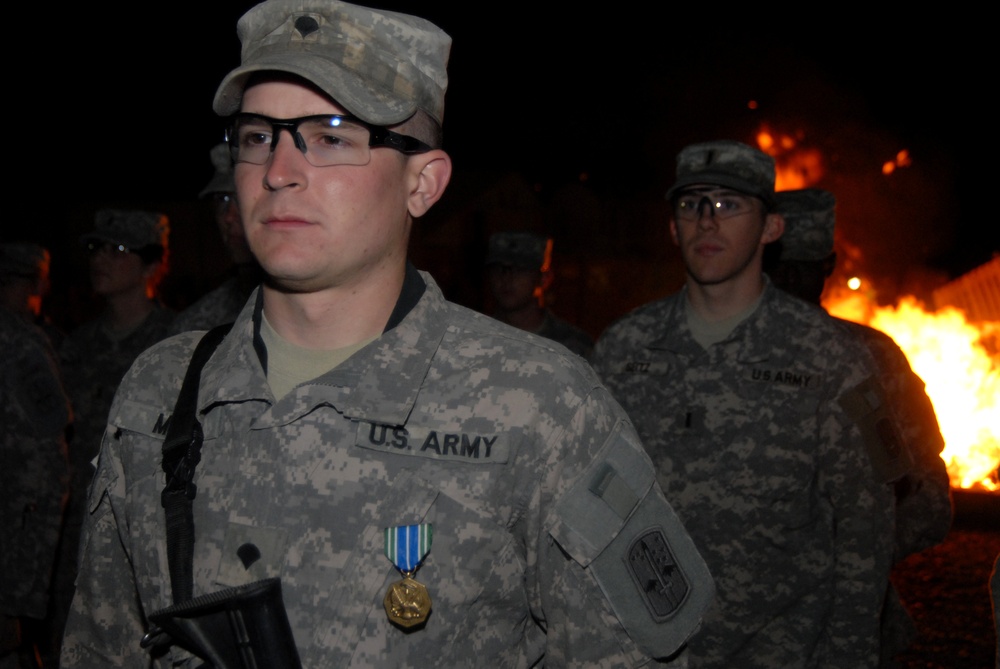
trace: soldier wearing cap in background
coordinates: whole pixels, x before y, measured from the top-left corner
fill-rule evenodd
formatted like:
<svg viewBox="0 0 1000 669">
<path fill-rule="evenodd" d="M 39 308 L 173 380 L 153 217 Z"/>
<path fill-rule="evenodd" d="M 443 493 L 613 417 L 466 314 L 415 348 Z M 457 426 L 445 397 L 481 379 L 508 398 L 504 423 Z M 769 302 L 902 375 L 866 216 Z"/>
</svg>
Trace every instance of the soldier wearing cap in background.
<svg viewBox="0 0 1000 669">
<path fill-rule="evenodd" d="M 575 353 L 584 357 L 589 356 L 594 342 L 583 330 L 554 315 L 546 305 L 546 294 L 552 283 L 552 239 L 528 232 L 498 232 L 490 236 L 486 261 L 488 285 L 495 302 L 494 318 L 529 332 L 561 343 Z"/>
<path fill-rule="evenodd" d="M 85 511 L 87 489 L 94 470 L 92 462 L 98 454 L 113 396 L 125 372 L 140 353 L 165 337 L 175 314 L 157 300 L 157 288 L 167 272 L 169 224 L 166 215 L 149 211 L 106 209 L 96 212 L 94 229 L 80 238 L 87 251 L 92 291 L 104 301 L 104 309 L 99 316 L 70 332 L 58 351 L 66 387 L 72 403 L 75 419 L 69 450 L 72 473 L 71 492 L 60 550 L 54 607 L 53 624 L 59 637 L 71 602 L 80 529 Z"/>
<path fill-rule="evenodd" d="M 65 335 L 43 312 L 43 302 L 50 289 L 50 277 L 51 257 L 49 251 L 39 244 L 28 242 L 11 242 L 0 244 L 0 305 L 19 315 L 29 322 L 41 328 L 47 335 L 54 349 L 58 349 Z"/>
<path fill-rule="evenodd" d="M 892 507 L 887 477 L 897 476 L 886 459 L 896 444 L 881 440 L 875 427 L 884 417 L 869 370 L 873 364 L 864 348 L 827 314 L 772 287 L 762 272 L 763 247 L 781 237 L 784 222 L 774 211 L 775 164 L 768 155 L 737 141 L 716 141 L 687 146 L 677 156 L 677 179 L 666 195 L 673 206 L 669 232 L 685 263 L 686 283 L 679 293 L 639 308 L 610 326 L 597 342 L 592 362 L 602 379 L 628 412 L 657 469 L 659 481 L 709 565 L 717 584 L 716 603 L 689 644 L 690 667 L 874 667 L 878 663 L 879 619 L 891 561 Z"/>
<path fill-rule="evenodd" d="M 911 368 L 904 353 L 890 336 L 870 326 L 837 319 L 862 340 L 876 362 L 881 384 L 896 415 L 904 445 L 914 464 L 911 470 L 894 483 L 896 515 L 894 562 L 944 541 L 951 525 L 952 513 L 949 476 L 941 454 L 945 446 L 933 407 L 925 391 L 925 384 Z M 825 282 L 834 269 L 836 258 L 834 250 L 835 198 L 828 190 L 805 189 L 777 193 L 777 208 L 785 220 L 785 233 L 777 244 L 778 260 L 766 269 L 775 285 L 806 301 L 819 306 Z M 882 665 L 893 666 L 892 657 L 912 643 L 915 629 L 894 588 L 890 586 L 883 618 Z"/>
<path fill-rule="evenodd" d="M 215 220 L 232 265 L 230 276 L 221 284 L 178 314 L 170 328 L 170 335 L 191 330 L 205 330 L 234 320 L 262 278 L 262 273 L 247 244 L 235 198 L 232 158 L 227 143 L 220 143 L 209 151 L 214 173 L 210 181 L 199 194 L 199 198 L 210 200 Z"/>
<path fill-rule="evenodd" d="M 56 552 L 69 478 L 65 435 L 71 421 L 69 403 L 61 382 L 52 347 L 45 334 L 19 314 L 0 306 L 0 346 L 4 352 L 3 373 L 0 377 L 0 550 L 0 668 L 37 667 L 36 655 L 47 653 L 48 645 L 40 624 L 48 612 Z"/>
<path fill-rule="evenodd" d="M 142 355 L 123 382 L 112 409 L 94 484 L 76 598 L 63 649 L 63 667 L 137 666 L 150 660 L 139 638 L 156 648 L 158 666 L 195 666 L 173 626 L 168 648 L 146 620 L 172 620 L 162 609 L 189 595 L 230 598 L 268 577 L 279 578 L 293 645 L 276 667 L 414 666 L 637 666 L 678 653 L 713 596 L 711 577 L 655 482 L 654 471 L 624 413 L 578 356 L 445 300 L 432 278 L 406 262 L 410 228 L 440 199 L 451 176 L 451 159 L 440 147 L 450 36 L 422 18 L 327 0 L 271 0 L 252 8 L 239 22 L 243 64 L 225 77 L 214 99 L 215 112 L 231 117 L 228 135 L 235 162 L 236 193 L 248 242 L 267 277 L 201 370 L 196 411 L 205 440 L 193 478 L 193 557 L 171 562 L 161 501 L 162 422 L 178 420 L 174 402 L 200 334 L 179 334 Z M 168 575 L 167 564 L 191 567 L 192 581 Z M 205 658 L 207 649 L 187 642 L 187 648 Z"/>
</svg>

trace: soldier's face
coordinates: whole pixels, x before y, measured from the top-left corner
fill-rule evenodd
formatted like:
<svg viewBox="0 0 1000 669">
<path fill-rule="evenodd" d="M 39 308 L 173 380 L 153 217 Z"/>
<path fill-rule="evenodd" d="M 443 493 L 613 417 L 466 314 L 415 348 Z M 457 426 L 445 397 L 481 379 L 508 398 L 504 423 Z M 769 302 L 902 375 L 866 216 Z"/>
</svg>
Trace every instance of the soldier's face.
<svg viewBox="0 0 1000 669">
<path fill-rule="evenodd" d="M 679 247 L 689 279 L 700 285 L 717 285 L 745 279 L 759 280 L 764 246 L 780 237 L 783 227 L 783 221 L 780 216 L 765 213 L 763 202 L 754 197 L 742 196 L 748 199 L 746 211 L 724 218 L 714 215 L 708 201 L 700 205 L 695 218 L 674 216 L 670 223 L 671 237 Z"/>
<path fill-rule="evenodd" d="M 508 264 L 496 263 L 490 265 L 487 272 L 489 286 L 499 308 L 504 311 L 512 311 L 525 308 L 537 303 L 537 294 L 541 284 L 541 272 L 536 269 L 518 267 Z"/>
<path fill-rule="evenodd" d="M 114 246 L 109 244 L 101 244 L 89 256 L 89 270 L 92 287 L 96 294 L 106 297 L 110 297 L 136 290 L 141 286 L 144 291 L 147 280 L 153 273 L 158 264 L 146 265 L 137 254 L 115 250 Z"/>
<path fill-rule="evenodd" d="M 239 162 L 235 165 L 237 196 L 247 242 L 274 285 L 291 292 L 315 292 L 330 288 L 349 288 L 385 276 L 385 272 L 399 272 L 404 265 L 411 219 L 408 213 L 408 199 L 416 180 L 408 158 L 393 150 L 373 149 L 368 165 L 312 166 L 286 131 L 282 130 L 270 158 L 262 165 Z M 277 80 L 258 83 L 245 90 L 241 111 L 282 119 L 322 114 L 345 114 L 345 110 L 314 89 L 295 82 Z"/>
</svg>

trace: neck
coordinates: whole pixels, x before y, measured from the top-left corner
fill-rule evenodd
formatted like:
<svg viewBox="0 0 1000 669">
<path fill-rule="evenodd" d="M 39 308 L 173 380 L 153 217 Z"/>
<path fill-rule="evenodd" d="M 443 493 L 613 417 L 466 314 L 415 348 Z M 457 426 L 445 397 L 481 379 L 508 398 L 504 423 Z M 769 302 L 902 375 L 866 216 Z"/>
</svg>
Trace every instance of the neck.
<svg viewBox="0 0 1000 669">
<path fill-rule="evenodd" d="M 764 290 L 765 281 L 760 272 L 741 281 L 729 281 L 718 284 L 700 284 L 689 275 L 686 282 L 689 302 L 694 310 L 700 317 L 709 322 L 720 321 L 734 316 L 742 312 L 755 302 Z"/>
<path fill-rule="evenodd" d="M 154 302 L 147 298 L 144 285 L 137 289 L 111 295 L 106 297 L 107 304 L 108 324 L 113 331 L 128 331 L 141 324 L 154 308 Z"/>
<path fill-rule="evenodd" d="M 347 347 L 381 335 L 401 293 L 406 266 L 401 264 L 397 271 L 357 285 L 348 285 L 307 293 L 298 293 L 282 290 L 267 282 L 263 286 L 264 313 L 273 329 L 288 342 L 304 348 L 329 350 Z"/>
</svg>

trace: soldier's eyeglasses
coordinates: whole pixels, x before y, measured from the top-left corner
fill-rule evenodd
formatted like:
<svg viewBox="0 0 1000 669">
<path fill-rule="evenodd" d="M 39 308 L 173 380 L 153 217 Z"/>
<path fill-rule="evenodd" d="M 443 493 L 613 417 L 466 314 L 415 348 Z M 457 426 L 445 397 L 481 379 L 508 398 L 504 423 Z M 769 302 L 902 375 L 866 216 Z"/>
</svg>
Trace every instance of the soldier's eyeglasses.
<svg viewBox="0 0 1000 669">
<path fill-rule="evenodd" d="M 673 207 L 675 219 L 685 221 L 696 221 L 700 218 L 703 206 L 708 205 L 709 216 L 719 220 L 724 220 L 749 213 L 754 210 L 754 197 L 731 191 L 722 190 L 716 191 L 693 190 L 679 193 L 673 200 Z"/>
<path fill-rule="evenodd" d="M 261 165 L 266 163 L 277 145 L 282 130 L 287 130 L 298 148 L 310 164 L 317 167 L 340 165 L 367 165 L 371 157 L 371 148 L 387 147 L 405 154 L 415 154 L 430 151 L 432 147 L 413 137 L 393 132 L 384 127 L 370 124 L 348 115 L 314 115 L 289 119 L 277 119 L 258 114 L 240 113 L 233 116 L 225 137 L 234 161 Z"/>
<path fill-rule="evenodd" d="M 92 256 L 101 253 L 106 253 L 116 257 L 120 255 L 125 255 L 132 252 L 130 248 L 123 244 L 117 244 L 106 242 L 96 242 L 92 241 L 87 243 L 87 254 Z"/>
</svg>

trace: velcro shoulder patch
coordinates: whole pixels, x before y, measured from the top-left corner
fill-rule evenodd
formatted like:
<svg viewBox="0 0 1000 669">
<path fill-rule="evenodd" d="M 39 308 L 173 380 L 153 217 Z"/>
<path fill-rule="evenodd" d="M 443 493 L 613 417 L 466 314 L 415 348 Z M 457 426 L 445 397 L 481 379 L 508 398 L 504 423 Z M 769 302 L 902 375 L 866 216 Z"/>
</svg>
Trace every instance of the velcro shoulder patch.
<svg viewBox="0 0 1000 669">
<path fill-rule="evenodd" d="M 911 471 L 914 466 L 913 456 L 905 444 L 886 399 L 883 387 L 873 375 L 838 398 L 838 402 L 848 416 L 860 429 L 875 476 L 880 482 L 890 483 L 898 480 Z"/>
<path fill-rule="evenodd" d="M 667 657 L 677 652 L 697 629 L 714 596 L 714 583 L 707 566 L 680 521 L 655 484 L 655 472 L 634 431 L 623 423 L 617 426 L 602 454 L 557 506 L 558 520 L 551 529 L 552 535 L 573 559 L 591 571 L 619 620 L 642 651 L 652 657 Z"/>
</svg>

